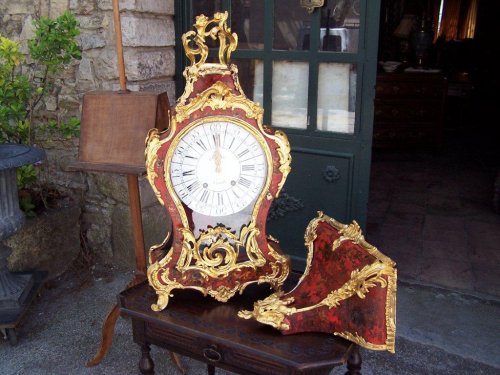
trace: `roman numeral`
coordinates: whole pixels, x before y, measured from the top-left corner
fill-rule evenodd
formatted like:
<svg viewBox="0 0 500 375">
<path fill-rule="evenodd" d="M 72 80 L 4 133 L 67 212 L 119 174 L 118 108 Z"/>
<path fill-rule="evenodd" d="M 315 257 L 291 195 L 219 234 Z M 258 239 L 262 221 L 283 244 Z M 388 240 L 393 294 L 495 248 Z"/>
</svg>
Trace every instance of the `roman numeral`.
<svg viewBox="0 0 500 375">
<path fill-rule="evenodd" d="M 201 140 L 197 141 L 196 144 L 202 149 L 204 150 L 202 151 L 206 151 L 207 149 L 207 148 L 203 141 Z"/>
<path fill-rule="evenodd" d="M 243 165 L 242 167 L 242 171 L 251 171 L 255 170 L 255 165 Z"/>
<path fill-rule="evenodd" d="M 210 192 L 208 190 L 204 190 L 200 198 L 200 201 L 206 204 L 208 201 L 209 196 Z"/>
<path fill-rule="evenodd" d="M 190 176 L 195 174 L 195 171 L 193 170 L 188 170 L 190 171 L 185 171 L 181 174 L 184 176 Z"/>
<path fill-rule="evenodd" d="M 245 150 L 239 153 L 238 156 L 240 158 L 249 152 L 248 148 L 247 150 L 246 148 Z"/>
<path fill-rule="evenodd" d="M 217 193 L 217 201 L 219 206 L 223 205 L 224 204 L 223 197 L 221 193 Z"/>
<path fill-rule="evenodd" d="M 216 134 L 214 134 L 213 137 L 214 143 L 216 147 L 220 147 L 221 142 L 220 141 L 220 134 L 218 133 Z"/>
<path fill-rule="evenodd" d="M 251 184 L 251 181 L 243 177 L 240 177 L 238 181 L 238 185 L 239 184 L 247 188 L 249 188 Z"/>
<path fill-rule="evenodd" d="M 233 137 L 231 142 L 229 146 L 229 150 L 231 150 L 231 148 L 235 140 L 235 138 Z"/>
<path fill-rule="evenodd" d="M 191 184 L 187 186 L 187 189 L 191 192 L 192 192 L 198 189 L 199 188 L 199 184 L 200 184 L 198 180 L 197 180 Z"/>
</svg>

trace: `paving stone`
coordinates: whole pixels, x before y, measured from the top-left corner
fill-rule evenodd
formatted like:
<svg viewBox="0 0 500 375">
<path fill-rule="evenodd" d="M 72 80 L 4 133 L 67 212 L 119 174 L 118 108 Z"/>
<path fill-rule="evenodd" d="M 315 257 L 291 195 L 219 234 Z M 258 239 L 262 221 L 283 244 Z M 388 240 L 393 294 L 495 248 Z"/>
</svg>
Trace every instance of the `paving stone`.
<svg viewBox="0 0 500 375">
<path fill-rule="evenodd" d="M 421 213 L 395 212 L 391 210 L 387 215 L 386 224 L 402 225 L 401 224 L 411 225 L 420 230 L 423 226 L 425 215 Z"/>
<path fill-rule="evenodd" d="M 444 261 L 432 257 L 430 258 L 425 258 L 425 263 L 422 269 L 422 272 L 419 277 L 419 280 L 429 283 L 432 285 L 437 285 L 452 289 L 464 291 L 473 291 L 474 277 L 472 271 L 472 264 L 468 261 L 461 261 L 449 259 Z"/>
<path fill-rule="evenodd" d="M 469 255 L 467 249 L 467 242 L 452 238 L 452 240 L 448 241 L 444 239 L 436 240 L 424 240 L 423 243 L 422 255 L 426 258 L 432 259 L 436 259 L 437 262 L 441 262 L 451 260 L 456 260 L 466 262 L 470 262 Z"/>
</svg>

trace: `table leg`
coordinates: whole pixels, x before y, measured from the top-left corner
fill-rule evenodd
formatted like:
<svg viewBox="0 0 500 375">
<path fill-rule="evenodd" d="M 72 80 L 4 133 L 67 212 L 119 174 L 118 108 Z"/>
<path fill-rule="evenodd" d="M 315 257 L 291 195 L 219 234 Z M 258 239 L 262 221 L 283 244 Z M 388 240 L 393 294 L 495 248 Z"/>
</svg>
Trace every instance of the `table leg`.
<svg viewBox="0 0 500 375">
<path fill-rule="evenodd" d="M 141 346 L 142 355 L 139 364 L 139 369 L 142 375 L 154 375 L 154 363 L 150 355 L 150 346 L 149 344 L 145 344 Z"/>
<path fill-rule="evenodd" d="M 210 375 L 215 375 L 215 366 L 211 365 L 212 364 L 207 364 L 207 374 Z"/>
<path fill-rule="evenodd" d="M 86 367 L 92 367 L 98 365 L 103 359 L 107 353 L 112 343 L 113 335 L 116 322 L 120 314 L 119 308 L 116 303 L 109 312 L 102 327 L 102 337 L 101 344 L 99 350 L 92 360 L 90 360 L 86 363 Z"/>
<path fill-rule="evenodd" d="M 103 324 L 101 334 L 101 342 L 100 347 L 94 358 L 90 360 L 86 363 L 86 367 L 92 367 L 100 364 L 106 355 L 110 348 L 112 343 L 114 332 L 115 327 L 117 320 L 120 315 L 120 310 L 118 304 L 115 304 L 108 313 Z M 132 287 L 145 280 L 141 275 L 135 275 L 135 277 L 127 284 L 127 288 Z"/>
<path fill-rule="evenodd" d="M 187 373 L 181 362 L 179 357 L 176 353 L 172 352 L 169 352 L 170 354 L 171 359 L 174 363 L 179 371 L 180 371 L 182 375 L 186 375 Z"/>
<path fill-rule="evenodd" d="M 348 370 L 345 375 L 361 375 L 361 368 L 362 360 L 358 345 L 354 345 L 351 351 L 347 361 L 347 368 Z"/>
</svg>

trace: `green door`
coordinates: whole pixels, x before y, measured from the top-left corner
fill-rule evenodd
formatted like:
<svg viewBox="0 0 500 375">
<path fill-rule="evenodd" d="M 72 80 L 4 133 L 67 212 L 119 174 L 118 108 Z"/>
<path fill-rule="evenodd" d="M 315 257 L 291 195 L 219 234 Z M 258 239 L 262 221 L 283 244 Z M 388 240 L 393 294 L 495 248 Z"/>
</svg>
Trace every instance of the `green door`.
<svg viewBox="0 0 500 375">
<path fill-rule="evenodd" d="M 325 0 L 322 6 L 310 7 L 323 1 L 299 0 L 256 0 L 180 1 L 176 3 L 176 23 L 177 41 L 181 34 L 192 28 L 194 17 L 200 14 L 211 15 L 216 11 L 229 11 L 232 31 L 237 33 L 239 38 L 238 50 L 232 54 L 232 62 L 238 65 L 240 82 L 247 96 L 262 105 L 265 111 L 264 123 L 283 130 L 288 136 L 292 150 L 292 170 L 280 196 L 274 203 L 269 215 L 267 232 L 279 240 L 282 248 L 292 259 L 292 268 L 303 271 L 307 254 L 304 245 L 304 231 L 309 221 L 321 211 L 341 222 L 348 223 L 355 219 L 364 229 L 366 223 L 371 153 L 374 90 L 376 73 L 380 0 Z M 184 85 L 181 73 L 186 63 L 182 46 L 177 47 L 177 91 L 181 95 Z"/>
</svg>

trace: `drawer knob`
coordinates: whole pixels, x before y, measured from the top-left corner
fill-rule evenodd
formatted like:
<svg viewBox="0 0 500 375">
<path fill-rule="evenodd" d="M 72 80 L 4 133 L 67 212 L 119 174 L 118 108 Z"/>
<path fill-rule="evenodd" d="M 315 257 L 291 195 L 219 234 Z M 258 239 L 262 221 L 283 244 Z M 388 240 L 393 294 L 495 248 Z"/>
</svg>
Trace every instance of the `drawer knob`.
<svg viewBox="0 0 500 375">
<path fill-rule="evenodd" d="M 212 347 L 208 347 L 203 350 L 203 354 L 204 358 L 212 362 L 217 362 L 221 360 L 222 356 L 216 349 Z"/>
</svg>

